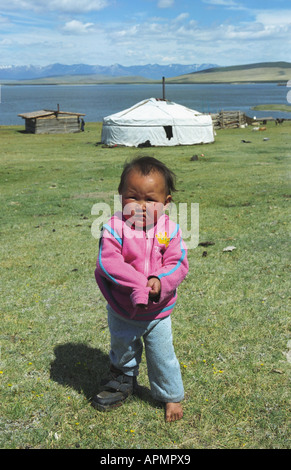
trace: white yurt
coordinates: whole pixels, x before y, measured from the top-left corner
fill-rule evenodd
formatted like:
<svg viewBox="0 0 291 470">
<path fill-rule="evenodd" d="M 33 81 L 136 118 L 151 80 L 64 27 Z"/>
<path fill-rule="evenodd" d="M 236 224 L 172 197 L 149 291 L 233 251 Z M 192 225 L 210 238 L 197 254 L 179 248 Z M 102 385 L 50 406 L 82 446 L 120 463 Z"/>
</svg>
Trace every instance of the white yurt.
<svg viewBox="0 0 291 470">
<path fill-rule="evenodd" d="M 104 118 L 102 130 L 102 143 L 109 145 L 137 146 L 166 146 L 189 145 L 214 142 L 214 133 L 212 119 L 210 115 L 206 115 L 170 101 L 155 98 L 151 98 L 140 102 L 130 108 Z"/>
</svg>

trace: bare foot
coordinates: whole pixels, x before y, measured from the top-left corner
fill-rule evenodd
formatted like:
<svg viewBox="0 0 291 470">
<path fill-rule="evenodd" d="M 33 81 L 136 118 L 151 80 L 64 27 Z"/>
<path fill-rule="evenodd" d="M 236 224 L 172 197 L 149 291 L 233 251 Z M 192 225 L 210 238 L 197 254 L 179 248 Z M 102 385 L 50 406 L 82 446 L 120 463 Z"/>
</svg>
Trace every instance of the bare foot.
<svg viewBox="0 0 291 470">
<path fill-rule="evenodd" d="M 173 403 L 169 402 L 171 403 L 166 403 L 166 422 L 172 422 L 178 420 L 180 420 L 183 416 L 183 410 L 181 405 L 178 401 L 178 403 Z"/>
</svg>

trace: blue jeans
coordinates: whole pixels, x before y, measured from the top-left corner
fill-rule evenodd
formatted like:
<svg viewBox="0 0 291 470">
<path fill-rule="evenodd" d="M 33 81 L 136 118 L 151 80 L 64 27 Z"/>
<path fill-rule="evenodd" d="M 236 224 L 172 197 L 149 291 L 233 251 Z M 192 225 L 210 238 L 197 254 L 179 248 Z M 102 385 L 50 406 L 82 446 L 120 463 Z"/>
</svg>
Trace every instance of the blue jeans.
<svg viewBox="0 0 291 470">
<path fill-rule="evenodd" d="M 184 397 L 184 392 L 179 362 L 176 357 L 172 341 L 171 320 L 170 316 L 165 318 L 151 321 L 137 321 L 125 319 L 119 315 L 108 305 L 108 323 L 111 336 L 111 349 L 109 354 L 111 362 L 114 366 L 125 374 L 131 376 L 137 376 L 142 355 L 143 347 L 142 337 L 144 342 L 149 379 L 152 396 L 157 400 L 164 402 L 180 402 Z"/>
</svg>

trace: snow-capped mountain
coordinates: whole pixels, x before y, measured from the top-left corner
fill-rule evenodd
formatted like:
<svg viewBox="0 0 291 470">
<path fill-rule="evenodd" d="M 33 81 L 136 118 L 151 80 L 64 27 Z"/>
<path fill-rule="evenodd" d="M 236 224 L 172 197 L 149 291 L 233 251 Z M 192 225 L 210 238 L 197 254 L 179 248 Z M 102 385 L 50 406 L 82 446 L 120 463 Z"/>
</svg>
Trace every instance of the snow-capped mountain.
<svg viewBox="0 0 291 470">
<path fill-rule="evenodd" d="M 81 64 L 67 65 L 57 63 L 52 65 L 42 66 L 28 65 L 26 66 L 0 65 L 0 80 L 25 80 L 57 76 L 74 75 L 90 75 L 92 74 L 113 77 L 139 76 L 145 78 L 158 80 L 162 77 L 168 78 L 212 68 L 218 66 L 215 64 L 195 64 L 187 65 L 175 64 L 165 65 L 153 64 L 130 66 L 125 66 L 118 64 L 114 64 L 109 66 Z"/>
</svg>

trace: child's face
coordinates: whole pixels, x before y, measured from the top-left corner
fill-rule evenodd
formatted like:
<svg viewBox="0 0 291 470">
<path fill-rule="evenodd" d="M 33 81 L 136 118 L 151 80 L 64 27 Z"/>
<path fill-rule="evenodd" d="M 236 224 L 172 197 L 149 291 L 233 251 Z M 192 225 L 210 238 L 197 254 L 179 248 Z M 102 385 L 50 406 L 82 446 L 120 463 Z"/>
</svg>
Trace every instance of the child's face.
<svg viewBox="0 0 291 470">
<path fill-rule="evenodd" d="M 157 220 L 161 216 L 166 205 L 170 203 L 171 199 L 171 195 L 167 195 L 165 180 L 163 175 L 157 171 L 153 171 L 147 175 L 142 175 L 138 170 L 133 170 L 128 174 L 124 188 L 121 194 L 122 198 L 122 206 L 123 214 L 126 220 L 130 219 L 130 223 L 137 229 L 144 229 L 149 228 L 156 224 Z"/>
</svg>

